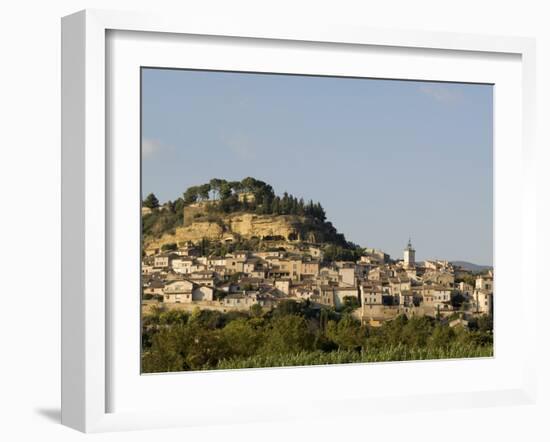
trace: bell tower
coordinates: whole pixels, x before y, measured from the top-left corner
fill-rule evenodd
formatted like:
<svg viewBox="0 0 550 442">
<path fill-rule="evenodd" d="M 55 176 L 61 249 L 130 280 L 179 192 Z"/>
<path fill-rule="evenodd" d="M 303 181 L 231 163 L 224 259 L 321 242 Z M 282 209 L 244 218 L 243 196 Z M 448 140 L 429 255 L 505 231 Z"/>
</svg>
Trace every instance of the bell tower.
<svg viewBox="0 0 550 442">
<path fill-rule="evenodd" d="M 415 266 L 415 250 L 412 246 L 410 237 L 408 243 L 404 251 L 404 264 L 405 268 L 414 268 Z"/>
</svg>

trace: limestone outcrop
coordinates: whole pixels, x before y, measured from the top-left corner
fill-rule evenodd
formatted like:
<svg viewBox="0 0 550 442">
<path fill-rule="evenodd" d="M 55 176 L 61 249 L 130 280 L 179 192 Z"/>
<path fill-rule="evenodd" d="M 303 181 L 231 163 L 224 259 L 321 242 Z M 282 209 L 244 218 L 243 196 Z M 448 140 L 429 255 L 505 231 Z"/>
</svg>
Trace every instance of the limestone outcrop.
<svg viewBox="0 0 550 442">
<path fill-rule="evenodd" d="M 208 219 L 198 218 L 188 225 L 178 227 L 171 233 L 165 233 L 159 238 L 145 238 L 145 248 L 156 247 L 171 243 L 182 244 L 187 242 L 198 243 L 204 238 L 211 240 L 233 240 L 237 236 L 246 239 L 256 238 L 264 240 L 276 240 L 293 241 L 302 240 L 314 242 L 322 239 L 322 225 L 314 222 L 307 217 L 294 215 L 261 215 L 250 213 L 236 213 L 223 216 L 212 217 Z"/>
</svg>

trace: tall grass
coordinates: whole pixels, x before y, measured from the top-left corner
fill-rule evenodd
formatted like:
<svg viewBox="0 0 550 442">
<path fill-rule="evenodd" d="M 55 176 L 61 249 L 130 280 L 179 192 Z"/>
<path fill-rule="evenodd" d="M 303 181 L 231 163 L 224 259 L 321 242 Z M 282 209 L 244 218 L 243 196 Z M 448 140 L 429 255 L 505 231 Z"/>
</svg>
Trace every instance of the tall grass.
<svg viewBox="0 0 550 442">
<path fill-rule="evenodd" d="M 360 352 L 354 351 L 335 351 L 326 353 L 321 351 L 300 352 L 293 354 L 258 355 L 246 358 L 235 358 L 223 360 L 218 363 L 216 369 L 229 369 L 252 368 L 319 365 L 398 361 L 466 358 L 489 357 L 493 356 L 493 346 L 479 346 L 458 344 L 442 347 L 412 347 L 401 345 L 367 349 Z"/>
</svg>

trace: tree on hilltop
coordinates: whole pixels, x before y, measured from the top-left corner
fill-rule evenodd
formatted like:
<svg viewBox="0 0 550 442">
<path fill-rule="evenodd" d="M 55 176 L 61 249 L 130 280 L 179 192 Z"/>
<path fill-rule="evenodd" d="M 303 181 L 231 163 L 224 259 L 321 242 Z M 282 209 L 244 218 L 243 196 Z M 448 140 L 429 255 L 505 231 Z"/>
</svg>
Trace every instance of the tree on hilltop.
<svg viewBox="0 0 550 442">
<path fill-rule="evenodd" d="M 211 192 L 213 193 L 213 198 L 214 200 L 218 199 L 221 195 L 221 188 L 224 183 L 226 183 L 226 181 L 218 178 L 212 178 L 209 183 Z"/>
<path fill-rule="evenodd" d="M 211 187 L 209 183 L 207 183 L 198 187 L 198 195 L 202 201 L 210 200 L 209 199 Z"/>
<path fill-rule="evenodd" d="M 198 190 L 197 186 L 194 186 L 190 187 L 185 191 L 183 195 L 184 201 L 187 204 L 195 203 L 198 199 Z"/>
<path fill-rule="evenodd" d="M 159 201 L 155 195 L 153 194 L 155 193 L 150 193 L 145 199 L 143 202 L 143 206 L 148 208 L 151 209 L 157 209 L 159 206 Z"/>
<path fill-rule="evenodd" d="M 232 189 L 231 184 L 226 181 L 225 181 L 221 183 L 219 191 L 220 198 L 221 200 L 225 200 L 231 196 L 232 194 Z"/>
<path fill-rule="evenodd" d="M 273 198 L 271 206 L 271 213 L 275 215 L 280 215 L 281 213 L 281 200 L 279 196 L 275 196 L 277 197 Z"/>
</svg>

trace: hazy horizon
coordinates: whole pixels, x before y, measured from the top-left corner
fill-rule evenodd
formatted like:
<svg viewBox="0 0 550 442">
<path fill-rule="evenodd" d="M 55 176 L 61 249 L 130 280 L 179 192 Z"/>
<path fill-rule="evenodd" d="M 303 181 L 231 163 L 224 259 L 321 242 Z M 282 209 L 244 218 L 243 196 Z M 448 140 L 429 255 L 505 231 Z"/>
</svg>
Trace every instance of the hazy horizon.
<svg viewBox="0 0 550 442">
<path fill-rule="evenodd" d="M 437 258 L 493 266 L 492 165 L 492 85 L 481 85 L 324 77 L 153 69 L 142 69 L 142 196 L 154 192 L 161 202 L 178 198 L 187 187 L 207 182 L 212 178 L 236 180 L 251 176 L 269 183 L 279 195 L 286 191 L 296 196 L 321 202 L 329 220 L 347 239 L 362 246 L 382 249 L 395 258 L 400 258 L 410 236 L 417 251 L 417 260 Z"/>
</svg>

